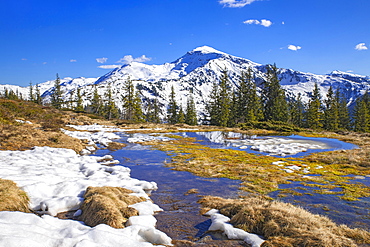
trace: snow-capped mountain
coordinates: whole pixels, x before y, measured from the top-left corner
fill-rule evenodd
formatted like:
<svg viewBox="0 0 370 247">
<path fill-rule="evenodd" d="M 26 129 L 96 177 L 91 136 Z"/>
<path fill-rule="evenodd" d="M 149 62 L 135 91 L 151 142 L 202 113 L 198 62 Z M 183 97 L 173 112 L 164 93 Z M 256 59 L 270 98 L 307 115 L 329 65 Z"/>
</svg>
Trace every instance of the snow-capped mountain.
<svg viewBox="0 0 370 247">
<path fill-rule="evenodd" d="M 65 99 L 70 99 L 75 90 L 80 87 L 85 106 L 89 104 L 95 88 L 102 97 L 107 89 L 111 87 L 117 106 L 121 105 L 123 84 L 129 77 L 140 91 L 145 104 L 150 104 L 150 100 L 156 98 L 165 109 L 173 85 L 178 103 L 185 107 L 188 96 L 192 95 L 196 104 L 198 115 L 202 116 L 205 111 L 205 104 L 208 102 L 213 83 L 219 81 L 222 71 L 226 70 L 230 78 L 232 88 L 238 87 L 238 77 L 242 72 L 246 72 L 251 69 L 258 86 L 264 80 L 267 66 L 255 63 L 247 59 L 230 55 L 207 46 L 202 46 L 191 51 L 173 62 L 160 65 L 151 65 L 135 62 L 121 66 L 98 78 L 66 78 L 61 80 L 62 89 L 65 93 Z M 288 97 L 295 97 L 300 93 L 303 101 L 307 102 L 316 82 L 324 99 L 330 86 L 335 90 L 339 89 L 346 97 L 349 105 L 353 103 L 357 97 L 363 95 L 366 90 L 370 89 L 370 77 L 335 71 L 327 75 L 319 75 L 286 69 L 280 69 L 279 77 Z M 39 84 L 40 91 L 48 102 L 53 89 L 54 80 Z"/>
</svg>

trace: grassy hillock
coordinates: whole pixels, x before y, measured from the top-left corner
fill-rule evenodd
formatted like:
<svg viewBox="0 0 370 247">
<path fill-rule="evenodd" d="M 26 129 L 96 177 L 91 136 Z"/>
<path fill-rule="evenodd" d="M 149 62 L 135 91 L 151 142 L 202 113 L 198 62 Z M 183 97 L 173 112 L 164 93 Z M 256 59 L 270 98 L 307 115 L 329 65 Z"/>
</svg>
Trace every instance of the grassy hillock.
<svg viewBox="0 0 370 247">
<path fill-rule="evenodd" d="M 61 148 L 69 148 L 78 152 L 83 149 L 83 143 L 79 140 L 70 137 L 61 132 L 60 128 L 65 128 L 65 124 L 76 124 L 83 123 L 88 124 L 93 122 L 93 119 L 73 112 L 66 112 L 57 110 L 49 107 L 43 106 L 30 102 L 18 100 L 14 100 L 0 99 L 0 150 L 25 150 L 30 149 L 35 146 L 47 146 Z"/>
</svg>

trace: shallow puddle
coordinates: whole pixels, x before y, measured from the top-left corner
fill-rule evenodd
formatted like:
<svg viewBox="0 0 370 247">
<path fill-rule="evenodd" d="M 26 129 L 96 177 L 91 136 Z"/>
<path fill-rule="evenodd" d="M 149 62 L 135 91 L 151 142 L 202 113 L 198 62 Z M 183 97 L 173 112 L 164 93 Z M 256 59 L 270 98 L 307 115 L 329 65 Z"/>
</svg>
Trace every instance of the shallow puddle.
<svg viewBox="0 0 370 247">
<path fill-rule="evenodd" d="M 233 132 L 211 131 L 213 132 L 197 132 L 177 133 L 182 136 L 194 137 L 203 145 L 214 148 L 228 148 L 238 150 L 242 150 L 250 153 L 290 158 L 305 156 L 317 152 L 322 152 L 338 150 L 342 149 L 345 150 L 359 148 L 356 145 L 338 140 L 327 138 L 305 137 L 296 135 L 284 136 L 249 136 L 244 134 Z M 280 152 L 276 151 L 280 148 Z"/>
<path fill-rule="evenodd" d="M 240 181 L 232 180 L 224 178 L 204 178 L 196 176 L 188 172 L 171 170 L 170 168 L 165 166 L 165 163 L 170 161 L 171 158 L 164 152 L 156 150 L 151 150 L 149 146 L 144 146 L 139 144 L 127 143 L 128 145 L 122 149 L 117 151 L 110 151 L 106 149 L 101 149 L 97 151 L 96 155 L 103 155 L 110 154 L 123 165 L 131 169 L 131 177 L 143 180 L 156 182 L 158 185 L 158 190 L 152 192 L 150 196 L 154 203 L 160 206 L 164 211 L 159 213 L 155 216 L 158 220 L 157 224 L 157 228 L 169 235 L 172 239 L 179 240 L 196 240 L 208 235 L 215 240 L 226 239 L 220 234 L 214 234 L 206 233 L 211 223 L 209 218 L 199 214 L 200 206 L 197 201 L 200 197 L 206 195 L 219 196 L 231 198 L 236 198 L 244 192 L 238 190 Z M 120 141 L 125 142 L 127 135 Z"/>
<path fill-rule="evenodd" d="M 297 182 L 293 182 L 289 184 L 278 185 L 280 189 L 292 189 L 301 195 L 289 194 L 285 194 L 286 196 L 281 198 L 278 191 L 271 193 L 270 196 L 284 202 L 292 203 L 294 205 L 300 206 L 313 213 L 327 216 L 338 224 L 345 224 L 354 228 L 361 228 L 370 230 L 370 198 L 361 198 L 357 201 L 349 201 L 341 200 L 337 195 L 323 194 L 318 194 L 312 191 L 318 188 L 315 188 L 304 186 Z M 366 183 L 363 179 L 364 184 L 369 183 L 370 179 L 366 177 Z"/>
</svg>

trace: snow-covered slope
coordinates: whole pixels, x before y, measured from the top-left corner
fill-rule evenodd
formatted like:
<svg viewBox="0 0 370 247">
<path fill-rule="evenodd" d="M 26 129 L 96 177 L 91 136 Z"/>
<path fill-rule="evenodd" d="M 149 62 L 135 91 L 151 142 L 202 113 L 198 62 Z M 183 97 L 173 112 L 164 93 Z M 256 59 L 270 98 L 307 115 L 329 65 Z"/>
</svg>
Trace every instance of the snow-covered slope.
<svg viewBox="0 0 370 247">
<path fill-rule="evenodd" d="M 61 79 L 60 82 L 61 87 L 63 92 L 64 92 L 64 98 L 67 102 L 74 95 L 75 95 L 77 88 L 83 88 L 94 83 L 98 78 L 87 78 L 81 77 L 73 79 L 74 78 L 66 77 L 68 78 Z M 55 81 L 49 81 L 44 83 L 38 84 L 42 86 L 40 86 L 40 91 L 44 100 L 44 102 L 49 102 L 54 89 L 54 85 Z"/>
<path fill-rule="evenodd" d="M 79 86 L 85 105 L 89 104 L 95 87 L 102 97 L 109 86 L 112 90 L 117 106 L 121 104 L 124 83 L 129 77 L 140 91 L 146 106 L 155 98 L 159 101 L 163 108 L 164 114 L 172 86 L 174 86 L 177 100 L 179 104 L 185 107 L 188 96 L 193 95 L 200 118 L 205 111 L 205 104 L 208 102 L 213 83 L 219 81 L 222 71 L 226 70 L 230 78 L 232 88 L 238 87 L 238 77 L 242 71 L 246 72 L 251 68 L 258 86 L 266 76 L 266 65 L 257 64 L 247 59 L 230 55 L 207 46 L 202 46 L 191 51 L 173 62 L 160 65 L 151 65 L 135 62 L 121 66 L 98 78 L 66 78 L 62 80 L 62 88 L 65 93 L 65 99 L 70 99 Z M 316 82 L 324 99 L 330 85 L 335 91 L 337 87 L 346 97 L 350 105 L 370 87 L 370 77 L 335 71 L 327 75 L 318 75 L 296 71 L 289 69 L 280 69 L 280 77 L 282 86 L 286 91 L 288 97 L 295 97 L 300 93 L 303 101 L 307 102 Z M 48 102 L 54 81 L 39 84 L 42 93 Z"/>
<path fill-rule="evenodd" d="M 156 97 L 164 106 L 167 105 L 169 94 L 172 86 L 174 86 L 178 102 L 185 108 L 188 96 L 192 94 L 195 100 L 198 114 L 201 118 L 205 110 L 205 103 L 208 102 L 209 96 L 213 83 L 218 81 L 223 70 L 227 70 L 232 83 L 231 85 L 234 89 L 238 84 L 238 77 L 242 71 L 247 72 L 250 68 L 253 72 L 258 86 L 262 82 L 266 75 L 266 65 L 258 64 L 246 59 L 230 55 L 207 46 L 203 46 L 186 53 L 185 55 L 171 63 L 166 63 L 162 65 L 150 65 L 134 62 L 116 69 L 101 77 L 94 84 L 100 88 L 106 87 L 110 85 L 115 94 L 119 95 L 124 81 L 129 77 L 140 90 L 143 96 L 148 99 Z M 347 98 L 348 104 L 352 104 L 356 98 L 363 94 L 369 88 L 370 82 L 370 77 L 357 75 L 338 71 L 334 71 L 330 74 L 326 75 L 318 75 L 296 71 L 289 69 L 280 69 L 280 78 L 282 87 L 285 89 L 288 97 L 295 97 L 300 93 L 304 102 L 307 102 L 316 82 L 324 99 L 330 86 L 335 90 L 338 88 Z"/>
<path fill-rule="evenodd" d="M 72 91 L 75 91 L 78 87 L 82 87 L 91 84 L 92 84 L 99 78 L 84 78 L 82 77 L 73 79 L 72 77 L 61 78 L 60 81 L 63 91 L 67 94 Z M 22 95 L 23 99 L 28 99 L 30 95 L 30 88 L 28 87 L 22 87 L 14 85 L 10 85 L 6 84 L 4 85 L 0 85 L 0 93 L 2 93 L 6 90 L 10 91 L 10 90 L 14 92 Z M 55 84 L 55 80 L 52 80 L 34 85 L 33 84 L 34 94 L 35 92 L 36 87 L 38 87 L 40 91 L 40 94 L 44 97 L 48 97 L 52 92 Z"/>
</svg>

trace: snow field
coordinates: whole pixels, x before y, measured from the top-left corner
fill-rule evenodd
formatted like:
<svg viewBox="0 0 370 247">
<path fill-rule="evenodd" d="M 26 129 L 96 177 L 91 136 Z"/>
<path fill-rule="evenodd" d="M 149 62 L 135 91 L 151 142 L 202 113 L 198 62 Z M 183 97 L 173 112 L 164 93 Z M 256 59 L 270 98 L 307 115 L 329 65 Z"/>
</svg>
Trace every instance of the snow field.
<svg viewBox="0 0 370 247">
<path fill-rule="evenodd" d="M 143 197 L 149 199 L 147 192 L 158 189 L 156 183 L 130 178 L 130 169 L 122 166 L 105 166 L 107 162 L 116 163 L 109 155 L 102 157 L 82 156 L 69 149 L 44 147 L 35 147 L 31 150 L 23 151 L 0 151 L 0 178 L 12 180 L 30 196 L 30 209 L 44 215 L 39 217 L 33 214 L 17 212 L 0 212 L 0 246 L 114 246 L 153 246 L 153 244 L 171 245 L 171 239 L 164 233 L 154 228 L 156 221 L 153 214 L 161 209 L 149 200 L 130 206 L 139 210 L 139 215 L 129 219 L 129 226 L 123 229 L 116 229 L 102 224 L 92 228 L 85 225 L 81 222 L 70 220 L 63 220 L 53 217 L 59 213 L 78 209 L 83 199 L 84 192 L 88 186 L 98 187 L 103 186 L 123 187 L 133 191 L 132 195 Z M 78 136 L 82 139 L 88 139 L 91 145 L 107 143 L 112 139 L 120 138 L 119 136 L 95 125 L 94 131 L 98 128 L 104 130 L 99 132 L 84 132 L 64 131 L 72 136 Z M 90 126 L 84 128 L 92 130 Z M 78 210 L 75 214 L 81 214 Z"/>
</svg>

